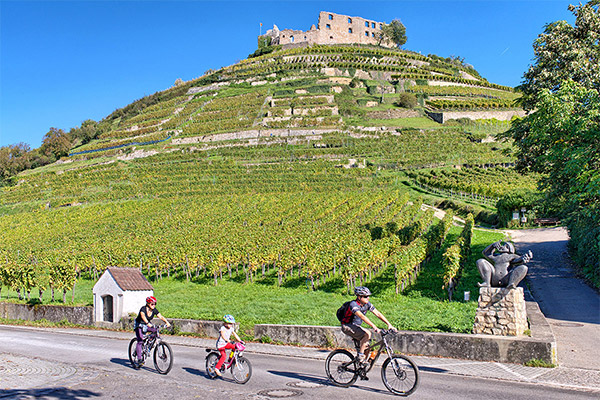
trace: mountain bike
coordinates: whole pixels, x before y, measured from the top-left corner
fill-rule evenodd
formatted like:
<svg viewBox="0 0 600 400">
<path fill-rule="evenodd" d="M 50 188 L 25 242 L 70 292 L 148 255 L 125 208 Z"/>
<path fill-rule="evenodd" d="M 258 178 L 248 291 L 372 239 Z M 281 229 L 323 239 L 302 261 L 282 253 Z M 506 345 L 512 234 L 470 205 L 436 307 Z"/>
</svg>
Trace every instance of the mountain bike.
<svg viewBox="0 0 600 400">
<path fill-rule="evenodd" d="M 240 384 L 244 384 L 248 382 L 252 374 L 252 367 L 250 362 L 247 358 L 243 357 L 243 354 L 245 347 L 243 343 L 237 342 L 234 349 L 230 353 L 229 358 L 225 361 L 220 370 L 222 372 L 230 368 L 234 381 Z M 215 349 L 205 349 L 209 353 L 206 357 L 206 371 L 211 379 L 215 379 L 217 376 L 215 369 L 217 363 L 220 357 L 219 351 Z"/>
<path fill-rule="evenodd" d="M 365 352 L 366 358 L 362 363 L 348 350 L 340 349 L 333 350 L 327 357 L 325 365 L 326 373 L 330 381 L 337 386 L 348 387 L 355 383 L 358 378 L 367 380 L 367 374 L 373 367 L 380 354 L 385 351 L 388 358 L 384 361 L 381 370 L 381 377 L 386 388 L 395 395 L 407 396 L 415 391 L 419 382 L 419 373 L 418 368 L 414 362 L 406 356 L 394 353 L 387 341 L 387 336 L 396 332 L 392 330 L 381 330 L 382 340 L 374 344 L 370 344 Z M 353 339 L 357 352 L 360 347 L 359 341 Z"/>
<path fill-rule="evenodd" d="M 129 359 L 134 369 L 140 369 L 146 360 L 150 355 L 153 348 L 154 348 L 153 359 L 156 370 L 161 374 L 166 374 L 171 370 L 173 363 L 173 353 L 170 345 L 160 338 L 160 331 L 164 329 L 166 325 L 158 326 L 156 332 L 150 332 L 144 335 L 142 345 L 142 361 L 138 363 L 137 350 L 137 339 L 133 338 L 129 344 Z"/>
</svg>

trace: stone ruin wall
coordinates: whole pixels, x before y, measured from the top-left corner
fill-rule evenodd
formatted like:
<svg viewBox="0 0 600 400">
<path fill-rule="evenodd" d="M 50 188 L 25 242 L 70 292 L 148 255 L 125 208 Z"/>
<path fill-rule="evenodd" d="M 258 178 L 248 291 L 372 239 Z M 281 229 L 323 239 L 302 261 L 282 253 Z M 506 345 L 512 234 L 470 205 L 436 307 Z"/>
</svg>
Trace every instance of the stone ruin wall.
<svg viewBox="0 0 600 400">
<path fill-rule="evenodd" d="M 280 30 L 275 26 L 264 35 L 271 37 L 273 45 L 279 44 L 284 46 L 293 45 L 300 43 L 313 44 L 363 44 L 378 45 L 377 37 L 384 23 L 359 17 L 354 17 L 322 11 L 319 15 L 318 26 L 312 25 L 311 29 L 307 31 L 287 29 Z M 384 42 L 381 46 L 390 47 L 396 47 L 393 43 Z"/>
</svg>

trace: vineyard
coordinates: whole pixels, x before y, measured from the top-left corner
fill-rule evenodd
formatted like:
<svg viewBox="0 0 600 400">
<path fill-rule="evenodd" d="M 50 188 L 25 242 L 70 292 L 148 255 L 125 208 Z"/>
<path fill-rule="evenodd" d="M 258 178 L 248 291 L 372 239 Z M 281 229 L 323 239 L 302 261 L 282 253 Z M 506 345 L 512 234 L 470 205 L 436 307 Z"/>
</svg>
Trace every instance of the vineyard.
<svg viewBox="0 0 600 400">
<path fill-rule="evenodd" d="M 474 230 L 472 217 L 464 227 L 453 226 L 452 215 L 438 221 L 405 181 L 442 189 L 470 192 L 485 196 L 500 196 L 515 187 L 535 187 L 536 177 L 521 178 L 512 169 L 492 167 L 514 161 L 506 151 L 511 145 L 488 138 L 510 127 L 509 121 L 478 121 L 438 124 L 426 116 L 423 108 L 500 110 L 514 105 L 519 96 L 513 89 L 485 81 L 474 70 L 411 52 L 367 46 L 312 46 L 277 51 L 245 60 L 133 102 L 99 121 L 99 137 L 74 149 L 58 163 L 19 174 L 11 185 L 0 188 L 0 297 L 24 301 L 53 301 L 56 290 L 65 302 L 71 289 L 73 302 L 89 303 L 88 290 L 109 265 L 137 268 L 152 281 L 170 317 L 219 318 L 219 314 L 246 311 L 252 294 L 268 305 L 276 302 L 297 310 L 303 296 L 311 296 L 326 316 L 298 313 L 298 320 L 286 320 L 269 306 L 263 313 L 239 317 L 243 323 L 332 323 L 328 309 L 349 293 L 354 285 L 368 284 L 382 299 L 382 307 L 401 328 L 468 332 L 474 305 L 454 301 L 454 292 L 477 289 L 472 257 L 497 237 Z M 416 95 L 421 103 L 408 118 L 373 119 L 368 116 L 371 109 L 395 110 L 399 93 Z M 189 307 L 203 308 L 189 293 L 204 293 L 216 303 L 215 309 L 200 311 Z M 241 302 L 219 299 L 224 290 L 236 293 Z M 420 310 L 398 309 L 399 304 Z M 420 315 L 418 322 L 408 315 Z"/>
<path fill-rule="evenodd" d="M 413 179 L 418 183 L 438 188 L 466 193 L 475 193 L 480 195 L 498 198 L 517 188 L 528 189 L 535 192 L 539 178 L 536 174 L 524 175 L 519 174 L 512 168 L 498 167 L 488 168 L 472 167 L 474 168 L 448 169 L 446 168 L 426 169 L 408 173 L 409 177 Z"/>
</svg>

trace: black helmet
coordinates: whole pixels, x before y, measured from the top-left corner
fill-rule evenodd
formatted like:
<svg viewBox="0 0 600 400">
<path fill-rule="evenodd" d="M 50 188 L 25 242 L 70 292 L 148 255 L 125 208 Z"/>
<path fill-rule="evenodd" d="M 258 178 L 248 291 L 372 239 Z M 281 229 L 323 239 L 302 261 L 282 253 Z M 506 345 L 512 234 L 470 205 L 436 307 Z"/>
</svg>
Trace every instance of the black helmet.
<svg viewBox="0 0 600 400">
<path fill-rule="evenodd" d="M 366 287 L 362 286 L 357 286 L 359 287 L 355 287 L 354 292 L 356 296 L 370 296 L 371 294 L 370 290 Z"/>
</svg>

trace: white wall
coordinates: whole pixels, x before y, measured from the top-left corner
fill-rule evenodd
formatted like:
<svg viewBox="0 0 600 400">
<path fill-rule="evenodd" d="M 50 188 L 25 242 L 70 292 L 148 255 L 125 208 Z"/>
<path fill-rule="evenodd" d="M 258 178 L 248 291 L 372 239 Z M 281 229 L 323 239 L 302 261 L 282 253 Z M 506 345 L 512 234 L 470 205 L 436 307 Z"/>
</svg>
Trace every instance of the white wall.
<svg viewBox="0 0 600 400">
<path fill-rule="evenodd" d="M 141 307 L 146 304 L 146 297 L 154 295 L 152 290 L 148 290 L 146 291 L 128 291 L 124 292 L 121 303 L 122 307 L 120 313 L 120 317 L 126 316 L 130 313 L 134 313 L 137 315 Z M 156 306 L 160 311 L 160 303 Z"/>
<path fill-rule="evenodd" d="M 138 313 L 140 308 L 144 305 L 146 297 L 154 295 L 152 290 L 136 291 L 122 291 L 111 275 L 106 271 L 99 279 L 93 288 L 94 316 L 94 321 L 104 321 L 103 304 L 102 296 L 111 295 L 113 298 L 113 322 L 118 322 L 122 317 L 126 316 L 130 313 Z"/>
</svg>

